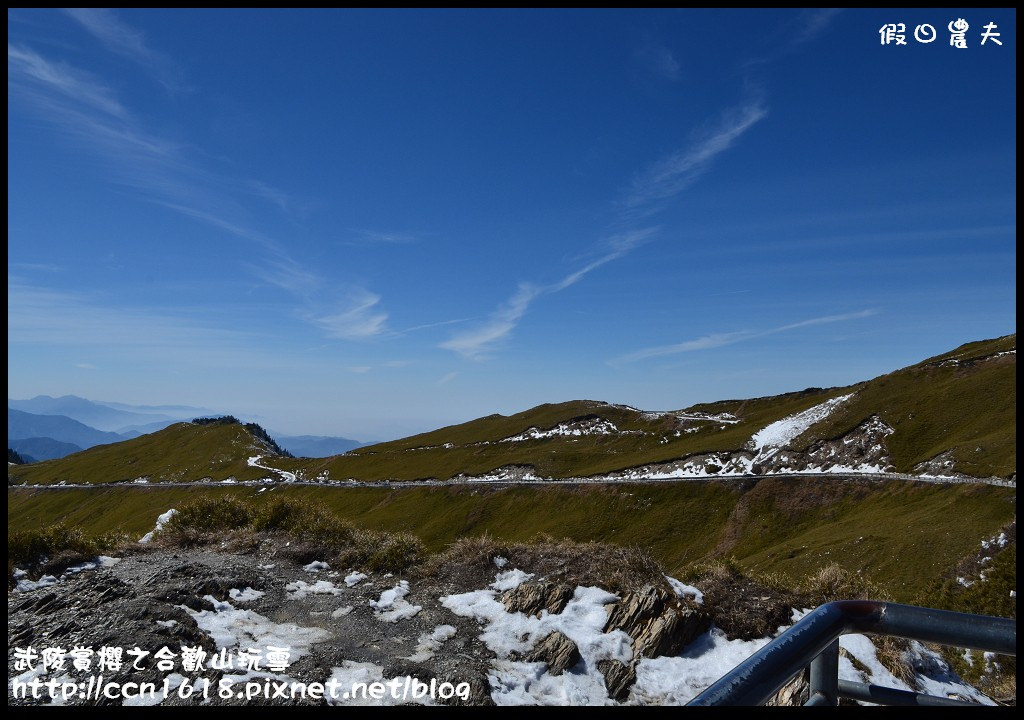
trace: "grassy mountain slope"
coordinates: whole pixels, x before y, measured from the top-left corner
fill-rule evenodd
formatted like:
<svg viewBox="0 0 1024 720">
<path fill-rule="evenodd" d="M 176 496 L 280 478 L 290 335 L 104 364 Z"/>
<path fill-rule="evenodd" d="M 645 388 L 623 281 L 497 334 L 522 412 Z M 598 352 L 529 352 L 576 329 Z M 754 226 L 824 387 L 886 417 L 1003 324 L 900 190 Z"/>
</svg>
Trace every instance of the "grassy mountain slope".
<svg viewBox="0 0 1024 720">
<path fill-rule="evenodd" d="M 1016 338 L 1015 334 L 996 339 L 970 343 L 947 353 L 858 385 L 855 397 L 795 442 L 793 447 L 802 448 L 819 439 L 838 437 L 875 414 L 896 430 L 886 441 L 897 472 L 911 472 L 917 465 L 948 451 L 956 471 L 973 476 L 1010 476 L 1016 473 L 1016 361 Z"/>
<path fill-rule="evenodd" d="M 799 579 L 835 561 L 881 584 L 900 600 L 911 601 L 980 547 L 980 541 L 998 533 L 1015 516 L 1015 489 L 980 485 L 939 486 L 905 481 L 823 481 L 794 477 L 728 482 L 712 480 L 663 485 L 509 487 L 335 488 L 280 486 L 262 494 L 254 487 L 210 487 L 188 488 L 125 487 L 90 490 L 38 490 L 15 488 L 8 490 L 9 530 L 29 529 L 62 521 L 90 532 L 125 531 L 135 538 L 152 529 L 158 515 L 195 497 L 232 495 L 262 502 L 284 495 L 319 501 L 362 527 L 415 533 L 433 551 L 457 538 L 488 534 L 507 541 L 527 540 L 540 533 L 580 540 L 597 540 L 646 547 L 674 573 L 711 557 L 734 557 L 743 568 Z"/>
<path fill-rule="evenodd" d="M 191 423 L 178 423 L 162 431 L 119 443 L 95 447 L 60 459 L 9 468 L 9 482 L 39 484 L 115 483 L 144 478 L 155 480 L 186 482 L 210 478 L 222 480 L 232 476 L 240 480 L 256 479 L 265 475 L 267 471 L 248 466 L 247 458 L 255 454 L 268 455 L 268 447 L 239 424 L 196 425 Z"/>
<path fill-rule="evenodd" d="M 922 471 L 921 462 L 939 463 L 943 474 L 956 472 L 977 477 L 1016 475 L 1015 335 L 978 342 L 869 381 L 843 388 L 812 389 L 770 397 L 721 401 L 672 412 L 652 413 L 596 401 L 575 401 L 543 405 L 510 416 L 494 415 L 403 439 L 361 448 L 330 458 L 268 458 L 264 462 L 310 480 L 326 472 L 333 481 L 353 478 L 366 481 L 448 479 L 461 475 L 484 475 L 509 466 L 518 466 L 542 477 L 559 478 L 592 476 L 710 453 L 742 452 L 754 434 L 768 425 L 843 394 L 854 396 L 789 444 L 796 451 L 822 440 L 839 438 L 876 415 L 895 430 L 883 440 L 896 471 Z M 147 475 L 153 482 L 261 477 L 270 473 L 246 466 L 253 438 L 227 434 L 218 426 L 199 427 L 185 422 L 143 437 L 29 467 L 9 468 L 9 476 L 15 483 L 116 482 Z M 239 425 L 230 433 L 245 432 Z"/>
<path fill-rule="evenodd" d="M 715 451 L 740 450 L 756 430 L 790 414 L 804 410 L 842 393 L 842 389 L 813 390 L 733 403 L 743 408 L 737 424 L 692 419 L 681 425 L 674 413 L 654 414 L 594 401 L 576 401 L 544 405 L 510 416 L 494 415 L 402 440 L 375 445 L 315 464 L 312 471 L 329 470 L 331 477 L 385 480 L 449 479 L 460 474 L 481 475 L 507 465 L 530 465 L 539 476 L 556 478 L 593 475 Z M 510 442 L 499 442 L 535 427 L 545 431 L 563 423 L 598 418 L 614 423 L 619 433 L 532 439 Z M 683 427 L 691 431 L 674 434 Z"/>
</svg>

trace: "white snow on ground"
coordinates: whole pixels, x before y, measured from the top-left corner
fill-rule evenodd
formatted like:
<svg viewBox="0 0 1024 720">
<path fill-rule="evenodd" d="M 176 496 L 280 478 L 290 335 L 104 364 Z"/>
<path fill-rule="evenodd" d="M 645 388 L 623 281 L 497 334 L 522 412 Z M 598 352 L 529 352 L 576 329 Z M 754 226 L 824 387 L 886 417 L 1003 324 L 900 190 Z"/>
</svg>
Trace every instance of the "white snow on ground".
<svg viewBox="0 0 1024 720">
<path fill-rule="evenodd" d="M 432 658 L 439 647 L 445 642 L 456 634 L 456 628 L 450 625 L 439 625 L 432 632 L 424 633 L 419 636 L 414 654 L 405 659 L 412 661 L 417 662 L 424 662 Z"/>
<path fill-rule="evenodd" d="M 86 562 L 78 565 L 67 568 L 62 575 L 61 580 L 70 575 L 78 574 L 85 571 L 90 571 L 102 567 L 110 567 L 120 562 L 120 558 L 108 556 L 100 555 L 93 561 Z"/>
<path fill-rule="evenodd" d="M 257 590 L 247 586 L 247 587 L 243 589 L 233 588 L 229 590 L 229 597 L 236 602 L 251 602 L 257 600 L 265 595 L 265 592 Z"/>
<path fill-rule="evenodd" d="M 295 599 L 303 599 L 311 595 L 320 594 L 340 595 L 343 591 L 331 582 L 326 580 L 320 580 L 311 585 L 303 581 L 299 580 L 285 585 L 285 590 L 289 593 L 289 597 Z"/>
<path fill-rule="evenodd" d="M 609 704 L 603 677 L 597 669 L 597 662 L 603 659 L 613 659 L 628 663 L 632 656 L 631 638 L 620 630 L 604 633 L 603 628 L 607 620 L 606 604 L 615 600 L 617 596 L 595 587 L 578 587 L 563 612 L 554 616 L 543 610 L 539 618 L 521 613 L 508 613 L 496 597 L 498 590 L 490 589 L 441 597 L 442 605 L 458 615 L 476 619 L 484 625 L 480 638 L 498 657 L 489 675 L 493 700 L 500 705 L 537 704 Z M 555 677 L 547 673 L 543 663 L 514 662 L 508 659 L 511 652 L 524 652 L 553 631 L 560 631 L 575 642 L 583 659 L 574 670 Z M 493 585 L 501 585 L 500 578 Z"/>
<path fill-rule="evenodd" d="M 346 615 L 352 612 L 353 606 L 349 605 L 338 608 L 331 613 L 331 618 L 337 619 Z"/>
<path fill-rule="evenodd" d="M 353 572 L 345 576 L 344 582 L 347 587 L 353 587 L 363 580 L 369 577 L 365 574 L 360 572 Z"/>
<path fill-rule="evenodd" d="M 944 697 L 955 694 L 985 705 L 995 705 L 993 701 L 981 692 L 965 683 L 956 676 L 939 654 L 927 648 L 917 641 L 910 641 L 909 659 L 916 670 L 917 691 L 929 695 Z M 897 678 L 878 660 L 875 646 L 867 636 L 859 634 L 848 634 L 840 637 L 840 646 L 854 657 L 866 668 L 867 672 L 859 671 L 848 658 L 840 657 L 839 675 L 841 679 L 906 690 L 915 690 Z"/>
<path fill-rule="evenodd" d="M 1000 532 L 999 535 L 987 540 L 980 541 L 983 549 L 989 549 L 993 547 L 1001 548 L 1006 546 L 1008 542 L 1008 539 L 1005 532 Z"/>
<path fill-rule="evenodd" d="M 729 413 L 712 414 L 697 412 L 690 412 L 686 413 L 680 412 L 675 413 L 661 413 L 658 415 L 670 414 L 674 414 L 678 419 L 683 420 L 711 421 L 721 424 L 736 424 L 740 422 L 737 417 Z"/>
<path fill-rule="evenodd" d="M 491 482 L 520 482 L 537 481 L 543 479 L 534 474 L 532 470 L 524 470 L 514 467 L 500 467 L 488 473 L 478 476 L 469 476 L 463 475 L 457 476 L 452 479 L 462 482 L 482 483 Z"/>
<path fill-rule="evenodd" d="M 13 592 L 22 593 L 28 592 L 47 587 L 57 584 L 58 580 L 54 575 L 44 575 L 35 581 L 25 578 L 17 580 L 17 582 Z"/>
<path fill-rule="evenodd" d="M 143 544 L 148 543 L 153 539 L 154 535 L 162 529 L 178 511 L 172 508 L 158 517 L 156 523 L 154 530 L 141 537 L 138 542 Z"/>
<path fill-rule="evenodd" d="M 67 568 L 59 578 L 52 575 L 45 575 L 34 581 L 27 578 L 27 572 L 19 568 L 14 568 L 12 576 L 16 583 L 13 592 L 23 593 L 54 585 L 67 579 L 73 575 L 103 567 L 110 567 L 120 562 L 119 558 L 101 555 L 94 560 Z"/>
<path fill-rule="evenodd" d="M 286 482 L 297 482 L 298 479 L 295 473 L 282 470 L 259 463 L 263 456 L 258 455 L 247 458 L 247 464 L 252 467 L 256 467 L 276 473 L 281 476 L 282 480 Z"/>
<path fill-rule="evenodd" d="M 509 563 L 508 559 L 500 556 L 496 556 L 493 560 L 495 567 L 502 568 Z"/>
<path fill-rule="evenodd" d="M 849 394 L 833 398 L 806 410 L 794 414 L 770 424 L 755 434 L 751 439 L 750 444 L 753 449 L 763 452 L 770 449 L 783 447 L 800 435 L 813 425 L 825 419 L 837 407 L 851 398 L 854 394 Z"/>
<path fill-rule="evenodd" d="M 229 603 L 216 600 L 212 595 L 206 595 L 205 599 L 213 605 L 215 609 L 196 611 L 184 605 L 178 606 L 194 618 L 199 628 L 208 634 L 219 648 L 231 649 L 236 647 L 261 649 L 269 645 L 289 648 L 292 663 L 309 652 L 311 645 L 330 639 L 330 633 L 320 628 L 303 627 L 290 623 L 279 624 L 253 611 L 236 608 Z"/>
<path fill-rule="evenodd" d="M 157 691 L 154 695 L 141 693 L 137 695 L 123 699 L 122 706 L 137 707 L 153 706 L 161 704 L 169 696 L 173 694 L 186 678 L 178 673 L 171 673 L 165 677 L 166 687 L 163 681 L 157 684 Z"/>
<path fill-rule="evenodd" d="M 330 570 L 330 567 L 328 563 L 320 561 L 313 561 L 303 567 L 303 571 L 304 570 L 309 573 L 313 573 L 321 571 Z"/>
<path fill-rule="evenodd" d="M 549 438 L 554 437 L 574 437 L 589 435 L 604 435 L 617 434 L 621 432 L 613 422 L 603 419 L 593 419 L 573 422 L 563 422 L 548 430 L 541 430 L 536 427 L 530 427 L 521 434 L 505 438 L 499 442 L 516 442 Z"/>
<path fill-rule="evenodd" d="M 423 607 L 412 605 L 404 599 L 409 591 L 408 581 L 402 580 L 393 589 L 383 591 L 377 601 L 369 600 L 369 604 L 376 612 L 376 618 L 383 622 L 395 622 L 415 616 Z"/>
<path fill-rule="evenodd" d="M 658 480 L 748 475 L 752 473 L 753 460 L 743 455 L 711 454 L 697 458 L 689 459 L 679 466 L 670 470 L 653 471 L 649 468 L 638 468 L 625 472 L 620 475 L 623 479 Z"/>
<path fill-rule="evenodd" d="M 434 700 L 427 694 L 421 698 L 411 697 L 403 698 L 399 688 L 399 695 L 396 699 L 388 687 L 380 699 L 376 699 L 360 690 L 352 691 L 356 683 L 369 685 L 385 682 L 383 667 L 370 663 L 363 663 L 345 660 L 340 667 L 334 667 L 329 681 L 334 681 L 337 685 L 339 696 L 334 698 L 326 694 L 327 701 L 331 705 L 369 706 L 387 706 L 414 703 L 424 705 L 435 705 Z M 407 676 L 398 676 L 399 684 L 404 684 Z M 387 682 L 392 683 L 391 678 Z M 350 694 L 354 696 L 345 697 Z"/>
<path fill-rule="evenodd" d="M 495 581 L 489 586 L 498 591 L 504 591 L 516 588 L 521 584 L 529 580 L 533 577 L 533 573 L 527 573 L 518 569 L 512 569 L 512 570 L 500 572 L 496 574 Z"/>
<path fill-rule="evenodd" d="M 680 597 L 690 597 L 698 604 L 703 604 L 703 594 L 698 588 L 684 583 L 676 579 L 666 575 L 665 578 L 675 592 Z"/>
<path fill-rule="evenodd" d="M 643 658 L 636 665 L 637 681 L 632 690 L 628 704 L 682 705 L 688 702 L 737 665 L 769 642 L 770 638 L 751 640 L 728 640 L 722 630 L 712 627 L 709 631 L 700 636 L 687 646 L 681 655 L 674 657 Z"/>
<path fill-rule="evenodd" d="M 442 597 L 441 604 L 457 615 L 472 618 L 481 623 L 480 639 L 497 655 L 488 674 L 492 698 L 497 705 L 600 705 L 615 704 L 608 698 L 605 683 L 596 663 L 605 658 L 628 663 L 632 656 L 631 640 L 624 632 L 602 633 L 607 617 L 605 605 L 617 597 L 599 588 L 579 587 L 563 612 L 554 616 L 543 610 L 539 617 L 508 612 L 496 598 L 512 574 L 522 571 L 511 570 L 497 575 L 492 588 Z M 626 703 L 633 705 L 683 705 L 770 641 L 770 637 L 752 640 L 728 640 L 722 631 L 713 626 L 675 657 L 641 658 L 636 665 L 637 680 Z M 993 704 L 987 697 L 959 680 L 938 654 L 913 641 L 908 656 L 915 668 L 920 692 L 944 697 L 955 693 L 985 704 Z M 848 657 L 840 658 L 840 678 L 909 690 L 879 662 L 875 647 L 866 635 L 842 635 L 839 645 L 867 671 L 859 671 Z M 575 641 L 583 659 L 578 665 L 559 676 L 550 675 L 543 663 L 514 662 L 509 656 L 526 651 L 556 629 Z M 692 595 L 697 589 L 667 577 L 677 593 Z M 794 624 L 810 611 L 793 611 Z"/>
</svg>

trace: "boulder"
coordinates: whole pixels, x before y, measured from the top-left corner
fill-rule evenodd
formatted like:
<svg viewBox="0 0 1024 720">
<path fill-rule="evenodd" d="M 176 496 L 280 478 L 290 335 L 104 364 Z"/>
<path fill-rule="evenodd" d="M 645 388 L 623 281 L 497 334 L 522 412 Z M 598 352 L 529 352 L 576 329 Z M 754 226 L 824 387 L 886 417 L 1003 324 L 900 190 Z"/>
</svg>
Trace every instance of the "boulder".
<svg viewBox="0 0 1024 720">
<path fill-rule="evenodd" d="M 711 618 L 704 610 L 684 604 L 672 593 L 662 588 L 649 585 L 636 592 L 628 593 L 611 606 L 604 632 L 621 629 L 632 638 L 634 659 L 641 657 L 652 658 L 665 655 L 676 655 L 690 642 L 710 627 Z"/>
<path fill-rule="evenodd" d="M 605 659 L 598 662 L 597 667 L 604 677 L 609 698 L 619 701 L 627 700 L 631 688 L 636 681 L 636 673 L 633 667 L 618 661 Z"/>
<path fill-rule="evenodd" d="M 539 616 L 545 609 L 551 614 L 560 614 L 574 595 L 574 588 L 566 584 L 547 581 L 523 583 L 513 589 L 507 591 L 501 596 L 501 601 L 508 612 L 522 612 L 527 615 Z"/>
<path fill-rule="evenodd" d="M 529 651 L 521 656 L 524 662 L 546 662 L 550 675 L 559 675 L 564 671 L 573 667 L 582 659 L 576 643 L 558 630 L 548 635 Z"/>
</svg>

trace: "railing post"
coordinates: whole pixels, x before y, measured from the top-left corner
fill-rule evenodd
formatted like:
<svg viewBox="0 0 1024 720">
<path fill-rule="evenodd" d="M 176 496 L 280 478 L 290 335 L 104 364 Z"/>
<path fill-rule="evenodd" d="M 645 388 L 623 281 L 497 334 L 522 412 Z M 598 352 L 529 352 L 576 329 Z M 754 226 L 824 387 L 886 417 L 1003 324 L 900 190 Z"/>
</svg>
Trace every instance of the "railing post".
<svg viewBox="0 0 1024 720">
<path fill-rule="evenodd" d="M 808 705 L 838 705 L 838 683 L 839 643 L 838 638 L 811 661 L 810 668 L 809 694 Z"/>
</svg>

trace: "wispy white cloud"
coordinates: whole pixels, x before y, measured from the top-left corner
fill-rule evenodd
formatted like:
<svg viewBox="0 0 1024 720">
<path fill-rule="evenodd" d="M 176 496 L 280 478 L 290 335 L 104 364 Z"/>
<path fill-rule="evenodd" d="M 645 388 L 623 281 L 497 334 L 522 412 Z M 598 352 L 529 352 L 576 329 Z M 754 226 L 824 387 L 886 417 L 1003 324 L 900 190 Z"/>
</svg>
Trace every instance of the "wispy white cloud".
<svg viewBox="0 0 1024 720">
<path fill-rule="evenodd" d="M 74 366 L 78 368 L 83 369 L 91 370 L 96 369 L 95 365 L 90 363 L 86 363 L 75 363 Z"/>
<path fill-rule="evenodd" d="M 467 358 L 482 359 L 516 328 L 533 301 L 542 295 L 560 292 L 576 284 L 592 271 L 627 254 L 641 244 L 647 241 L 656 234 L 658 228 L 645 228 L 611 236 L 600 245 L 598 257 L 566 275 L 560 280 L 548 285 L 536 285 L 532 283 L 521 283 L 514 294 L 479 326 L 456 334 L 439 346 L 454 351 Z"/>
<path fill-rule="evenodd" d="M 449 372 L 437 381 L 436 385 L 441 386 L 447 384 L 456 378 L 460 374 L 457 372 Z"/>
<path fill-rule="evenodd" d="M 752 102 L 724 115 L 712 131 L 700 137 L 687 148 L 661 160 L 633 180 L 631 191 L 622 205 L 622 216 L 627 223 L 636 224 L 639 220 L 659 210 L 662 203 L 681 192 L 707 170 L 714 158 L 731 147 L 739 137 L 767 114 L 761 103 Z M 592 271 L 626 255 L 638 246 L 652 239 L 658 231 L 657 226 L 631 229 L 611 237 L 598 246 L 597 257 L 548 286 L 522 282 L 516 292 L 483 323 L 477 327 L 454 335 L 439 346 L 471 359 L 483 359 L 516 328 L 533 301 L 541 295 L 560 292 L 576 284 Z"/>
<path fill-rule="evenodd" d="M 316 315 L 310 317 L 311 322 L 320 327 L 329 337 L 347 340 L 360 340 L 383 334 L 387 331 L 388 313 L 379 309 L 380 296 L 365 290 L 360 289 L 351 291 L 349 298 L 342 304 L 341 309 L 326 315 Z"/>
<path fill-rule="evenodd" d="M 747 68 L 766 65 L 796 52 L 804 45 L 815 40 L 826 32 L 843 10 L 839 8 L 809 8 L 801 11 L 768 34 L 771 41 L 771 50 L 764 54 L 747 59 L 740 66 Z"/>
<path fill-rule="evenodd" d="M 533 301 L 543 290 L 535 285 L 528 283 L 521 283 L 510 299 L 500 307 L 480 326 L 457 334 L 439 345 L 443 348 L 450 350 L 470 359 L 481 359 L 512 331 L 519 323 Z"/>
<path fill-rule="evenodd" d="M 333 338 L 359 339 L 385 333 L 387 314 L 379 309 L 380 297 L 358 289 L 342 303 L 344 310 L 324 310 L 324 301 L 313 294 L 325 285 L 324 278 L 295 259 L 280 242 L 253 228 L 238 197 L 257 197 L 285 211 L 291 205 L 287 195 L 258 180 L 221 174 L 195 159 L 187 147 L 152 134 L 118 100 L 114 93 L 90 74 L 47 59 L 32 50 L 8 45 L 9 92 L 15 99 L 22 100 L 77 145 L 113 169 L 112 178 L 147 201 L 251 243 L 262 251 L 243 264 L 258 280 L 287 291 L 300 301 L 299 315 Z M 129 34 L 124 34 L 125 48 L 132 47 Z"/>
<path fill-rule="evenodd" d="M 69 8 L 64 11 L 103 45 L 109 51 L 132 60 L 150 72 L 162 83 L 169 88 L 176 88 L 181 80 L 174 65 L 167 57 L 151 48 L 148 44 L 144 34 L 122 21 L 112 10 L 99 8 Z"/>
<path fill-rule="evenodd" d="M 644 44 L 636 53 L 637 59 L 644 65 L 660 77 L 671 82 L 679 80 L 681 76 L 681 66 L 672 51 L 661 43 L 652 43 Z"/>
<path fill-rule="evenodd" d="M 58 346 L 72 348 L 90 348 L 90 353 L 108 352 L 123 360 L 196 364 L 229 365 L 247 361 L 252 354 L 251 346 L 257 338 L 255 333 L 224 329 L 192 315 L 139 307 L 107 306 L 99 299 L 86 293 L 51 289 L 9 275 L 8 282 L 8 345 Z"/>
<path fill-rule="evenodd" d="M 738 331 L 712 334 L 679 343 L 641 349 L 612 359 L 609 363 L 614 366 L 651 358 L 716 348 L 806 327 L 842 322 L 870 317 L 878 313 L 878 309 L 867 309 L 857 312 L 819 317 L 767 329 Z"/>
<path fill-rule="evenodd" d="M 256 277 L 271 285 L 278 287 L 299 298 L 307 299 L 322 286 L 322 278 L 317 274 L 307 269 L 289 257 L 284 255 L 269 258 L 259 265 L 250 264 L 249 269 Z"/>
<path fill-rule="evenodd" d="M 405 232 L 385 231 L 358 229 L 348 229 L 351 236 L 341 241 L 344 245 L 402 245 L 416 243 L 419 239 L 417 235 Z"/>
<path fill-rule="evenodd" d="M 91 110 L 112 118 L 125 119 L 128 114 L 114 92 L 91 74 L 62 63 L 50 62 L 29 48 L 15 46 L 8 43 L 8 72 L 9 84 L 13 84 L 15 89 L 27 94 L 32 94 L 39 100 L 39 89 L 45 89 Z M 34 94 L 31 88 L 36 85 Z"/>
<path fill-rule="evenodd" d="M 560 281 L 550 286 L 543 288 L 544 292 L 558 292 L 571 286 L 583 279 L 590 272 L 606 264 L 624 256 L 640 245 L 652 239 L 658 231 L 658 227 L 648 227 L 618 234 L 610 237 L 599 248 L 600 256 L 580 268 L 570 273 Z"/>
<path fill-rule="evenodd" d="M 797 45 L 814 40 L 822 34 L 839 14 L 844 11 L 840 8 L 815 8 L 805 10 L 798 19 L 798 32 L 794 35 L 793 43 Z"/>
<path fill-rule="evenodd" d="M 678 194 L 692 183 L 709 168 L 714 158 L 730 148 L 736 140 L 767 115 L 767 111 L 760 102 L 750 102 L 724 114 L 715 127 L 691 143 L 689 147 L 660 160 L 634 178 L 631 189 L 624 203 L 624 211 L 627 217 L 647 216 L 660 208 L 660 203 Z"/>
</svg>

